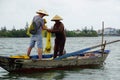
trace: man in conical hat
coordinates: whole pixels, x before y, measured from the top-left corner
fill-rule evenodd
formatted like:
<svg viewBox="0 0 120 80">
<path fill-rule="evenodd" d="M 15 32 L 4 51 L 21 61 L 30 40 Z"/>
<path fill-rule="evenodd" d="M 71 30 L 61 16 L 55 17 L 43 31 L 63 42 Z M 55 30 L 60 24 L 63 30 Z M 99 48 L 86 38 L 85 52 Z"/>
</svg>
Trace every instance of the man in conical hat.
<svg viewBox="0 0 120 80">
<path fill-rule="evenodd" d="M 38 56 L 41 61 L 42 57 L 42 47 L 43 49 L 42 42 L 42 29 L 44 29 L 43 26 L 44 26 L 44 22 L 43 18 L 44 16 L 48 16 L 48 14 L 45 10 L 41 9 L 42 10 L 39 10 L 35 13 L 39 14 L 35 16 L 34 17 L 32 21 L 33 22 L 37 25 L 33 25 L 37 28 L 37 30 L 36 34 L 32 34 L 30 42 L 30 45 L 27 52 L 27 55 L 30 56 L 31 51 L 34 46 L 35 46 L 35 41 L 37 43 L 38 51 Z"/>
<path fill-rule="evenodd" d="M 58 57 L 57 56 L 57 55 L 62 56 L 64 53 L 63 52 L 65 44 L 66 38 L 64 26 L 62 22 L 60 21 L 63 20 L 60 16 L 56 15 L 51 19 L 51 21 L 55 21 L 55 23 L 53 27 L 53 29 L 48 29 L 46 30 L 52 33 L 54 33 L 56 38 L 55 37 L 54 51 L 54 58 Z"/>
</svg>

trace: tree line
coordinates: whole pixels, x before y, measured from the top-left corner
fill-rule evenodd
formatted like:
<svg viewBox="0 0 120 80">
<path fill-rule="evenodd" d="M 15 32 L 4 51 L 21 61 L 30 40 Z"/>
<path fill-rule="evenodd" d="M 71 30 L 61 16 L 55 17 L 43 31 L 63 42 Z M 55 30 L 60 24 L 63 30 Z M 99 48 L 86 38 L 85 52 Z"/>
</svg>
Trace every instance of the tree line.
<svg viewBox="0 0 120 80">
<path fill-rule="evenodd" d="M 69 37 L 97 37 L 98 35 L 96 31 L 92 29 L 94 28 L 92 26 L 91 29 L 89 29 L 86 27 L 85 27 L 81 30 L 77 30 L 73 31 L 75 30 L 72 31 L 66 30 L 66 36 Z"/>
<path fill-rule="evenodd" d="M 6 26 L 2 27 L 1 26 L 0 33 L 0 37 L 30 37 L 26 34 L 28 26 L 27 24 L 24 29 L 15 29 L 15 28 L 14 26 L 12 30 L 7 30 Z M 86 26 L 85 28 L 80 31 L 81 30 L 74 30 L 76 31 L 72 30 L 67 30 L 66 28 L 65 32 L 66 30 L 66 36 L 69 37 L 97 37 L 98 35 L 96 31 L 94 30 L 92 29 L 94 28 L 89 29 L 88 30 Z M 54 34 L 51 35 L 54 36 Z"/>
</svg>

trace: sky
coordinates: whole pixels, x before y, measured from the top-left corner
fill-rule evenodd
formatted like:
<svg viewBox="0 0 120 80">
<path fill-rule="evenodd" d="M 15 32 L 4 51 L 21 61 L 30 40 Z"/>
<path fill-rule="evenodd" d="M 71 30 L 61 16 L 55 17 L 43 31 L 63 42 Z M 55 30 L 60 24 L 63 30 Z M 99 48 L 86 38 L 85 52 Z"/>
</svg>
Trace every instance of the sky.
<svg viewBox="0 0 120 80">
<path fill-rule="evenodd" d="M 79 29 L 80 30 L 85 28 L 85 25 L 87 28 L 91 28 L 92 25 L 93 27 L 94 28 L 92 29 L 97 30 L 102 28 L 102 21 L 104 21 L 105 27 L 105 28 L 110 27 L 118 29 L 120 29 L 120 0 L 0 0 L 0 28 L 6 26 L 7 29 L 13 29 L 13 27 L 14 25 L 16 29 L 24 29 L 27 21 L 30 24 L 34 16 L 38 14 L 35 13 L 40 9 L 44 9 L 48 12 L 49 16 L 43 17 L 47 19 L 47 24 L 48 28 L 51 28 L 53 25 L 55 23 L 50 20 L 56 15 L 58 15 L 62 17 L 63 18 L 62 22 L 63 22 L 66 29 L 69 30 L 75 30 Z"/>
</svg>

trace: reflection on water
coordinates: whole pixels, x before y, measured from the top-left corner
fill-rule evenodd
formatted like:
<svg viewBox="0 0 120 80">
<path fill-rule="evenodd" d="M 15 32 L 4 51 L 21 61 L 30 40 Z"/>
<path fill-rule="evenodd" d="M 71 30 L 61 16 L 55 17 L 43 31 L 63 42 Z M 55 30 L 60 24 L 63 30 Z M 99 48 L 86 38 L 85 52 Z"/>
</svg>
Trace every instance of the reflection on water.
<svg viewBox="0 0 120 80">
<path fill-rule="evenodd" d="M 81 69 L 79 68 L 67 70 L 60 70 L 48 71 L 44 72 L 32 73 L 28 74 L 24 73 L 26 74 L 22 73 L 23 74 L 15 73 L 9 73 L 3 70 L 2 72 L 1 70 L 0 79 L 4 79 L 17 80 L 75 80 L 73 79 L 77 80 L 81 80 L 79 79 L 80 77 L 81 79 L 82 80 L 84 79 L 88 80 L 88 78 L 90 75 L 94 75 L 99 71 L 100 71 L 104 70 L 104 66 L 100 67 L 93 68 Z M 88 77 L 84 78 L 85 75 L 88 75 Z"/>
<path fill-rule="evenodd" d="M 52 80 L 52 79 L 56 80 L 60 79 L 60 80 L 64 78 L 64 76 L 66 76 L 64 71 L 49 71 L 47 72 L 36 73 L 26 74 L 18 74 L 10 73 L 6 73 L 2 72 L 2 74 L 1 79 L 5 79 L 18 80 L 29 80 L 27 79 L 32 80 Z"/>
<path fill-rule="evenodd" d="M 76 77 L 76 78 L 75 80 L 77 79 L 77 77 L 80 78 L 80 77 L 83 78 L 81 76 L 85 75 L 91 75 L 97 72 L 96 70 L 100 70 L 98 69 L 102 70 L 99 68 L 95 68 L 97 69 L 78 69 L 66 70 L 60 70 L 50 71 L 37 73 L 25 74 L 20 74 L 16 73 L 18 74 L 12 73 L 6 73 L 5 71 L 1 72 L 2 76 L 0 78 L 3 79 L 19 80 L 62 80 L 66 78 L 68 78 L 66 80 L 72 80 L 74 80 L 72 79 Z M 93 71 L 91 72 L 90 70 L 91 70 Z M 82 75 L 80 76 L 78 75 Z M 70 76 L 72 77 L 69 77 Z"/>
</svg>

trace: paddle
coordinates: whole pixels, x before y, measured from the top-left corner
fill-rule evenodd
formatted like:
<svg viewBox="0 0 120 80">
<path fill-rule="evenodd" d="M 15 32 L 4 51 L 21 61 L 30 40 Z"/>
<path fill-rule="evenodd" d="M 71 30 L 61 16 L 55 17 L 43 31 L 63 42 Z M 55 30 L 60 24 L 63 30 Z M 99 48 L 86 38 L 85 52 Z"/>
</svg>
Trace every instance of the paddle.
<svg viewBox="0 0 120 80">
<path fill-rule="evenodd" d="M 66 58 L 72 56 L 83 54 L 87 51 L 101 46 L 105 44 L 98 44 L 100 45 L 93 46 L 88 48 L 82 49 L 81 50 L 70 53 L 65 54 L 59 57 L 54 59 L 55 60 L 60 60 L 64 58 Z M 113 41 L 106 43 L 106 45 L 109 44 L 117 42 L 119 42 L 120 40 L 117 40 Z"/>
</svg>

